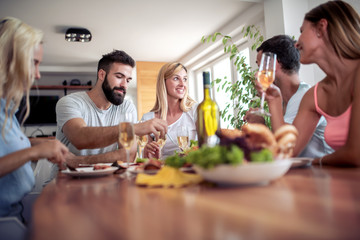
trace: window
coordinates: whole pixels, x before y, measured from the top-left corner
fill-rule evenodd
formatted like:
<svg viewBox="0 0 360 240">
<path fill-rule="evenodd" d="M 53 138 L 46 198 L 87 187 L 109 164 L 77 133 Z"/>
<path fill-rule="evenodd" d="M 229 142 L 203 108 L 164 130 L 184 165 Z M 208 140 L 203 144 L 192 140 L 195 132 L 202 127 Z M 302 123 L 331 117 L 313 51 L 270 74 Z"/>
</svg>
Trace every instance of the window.
<svg viewBox="0 0 360 240">
<path fill-rule="evenodd" d="M 222 79 L 220 83 L 215 85 L 211 92 L 211 96 L 217 103 L 221 112 L 224 110 L 228 104 L 232 104 L 230 98 L 230 94 L 224 91 L 227 89 L 223 85 L 224 81 L 232 83 L 241 80 L 241 77 L 234 65 L 230 60 L 228 55 L 226 54 L 196 71 L 196 78 L 198 83 L 202 83 L 202 71 L 209 71 L 211 74 L 211 80 Z M 240 51 L 240 57 L 245 56 L 247 65 L 250 62 L 249 57 L 249 48 L 246 48 Z M 229 120 L 221 118 L 221 128 L 234 128 L 230 124 Z M 203 91 L 202 84 L 199 84 L 198 90 L 199 102 L 201 102 L 203 98 Z M 230 108 L 227 113 L 227 115 L 233 115 L 236 110 Z"/>
</svg>

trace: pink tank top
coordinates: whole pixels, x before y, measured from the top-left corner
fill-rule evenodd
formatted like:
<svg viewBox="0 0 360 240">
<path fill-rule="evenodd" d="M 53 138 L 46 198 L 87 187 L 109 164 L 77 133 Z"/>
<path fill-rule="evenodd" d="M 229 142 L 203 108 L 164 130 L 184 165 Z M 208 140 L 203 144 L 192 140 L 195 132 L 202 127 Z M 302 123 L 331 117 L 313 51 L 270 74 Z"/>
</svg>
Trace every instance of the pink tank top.
<svg viewBox="0 0 360 240">
<path fill-rule="evenodd" d="M 324 116 L 327 122 L 327 126 L 325 127 L 324 136 L 325 140 L 329 146 L 336 150 L 343 146 L 346 142 L 348 134 L 351 114 L 352 105 L 350 103 L 350 105 L 346 111 L 340 115 L 335 117 L 327 114 L 319 108 L 317 98 L 317 91 L 318 83 L 317 83 L 314 88 L 314 96 L 316 111 L 320 114 Z"/>
</svg>

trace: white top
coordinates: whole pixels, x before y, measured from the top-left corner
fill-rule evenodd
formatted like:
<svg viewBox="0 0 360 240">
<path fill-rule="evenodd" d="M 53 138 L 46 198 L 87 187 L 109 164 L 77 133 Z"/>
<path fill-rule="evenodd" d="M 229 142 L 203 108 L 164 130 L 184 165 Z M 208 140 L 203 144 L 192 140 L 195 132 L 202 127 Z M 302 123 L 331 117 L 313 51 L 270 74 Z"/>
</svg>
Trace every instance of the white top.
<svg viewBox="0 0 360 240">
<path fill-rule="evenodd" d="M 192 140 L 197 140 L 196 123 L 197 116 L 196 111 L 198 104 L 194 104 L 192 108 L 187 112 L 183 112 L 180 118 L 176 121 L 170 125 L 169 124 L 168 129 L 166 141 L 164 147 L 162 148 L 161 155 L 161 159 L 164 159 L 169 156 L 173 155 L 176 151 L 180 152 L 181 151 L 177 143 L 177 128 L 178 130 L 181 126 L 185 126 L 188 128 L 189 134 L 189 143 L 191 139 Z M 148 112 L 143 115 L 141 119 L 145 121 L 148 120 L 155 118 L 155 113 L 153 112 Z"/>
<path fill-rule="evenodd" d="M 63 125 L 69 120 L 75 118 L 82 118 L 88 127 L 104 127 L 118 125 L 120 122 L 125 121 L 125 113 L 132 113 L 133 122 L 135 122 L 137 118 L 137 112 L 134 104 L 127 100 L 118 106 L 111 104 L 109 108 L 105 110 L 99 109 L 91 99 L 86 92 L 76 92 L 63 97 L 59 100 L 56 106 L 57 126 L 56 138 L 66 145 L 73 154 L 78 155 L 91 155 L 109 152 L 117 149 L 118 147 L 117 142 L 103 148 L 91 149 L 86 149 L 80 150 L 75 147 L 71 143 L 62 132 Z"/>
<path fill-rule="evenodd" d="M 304 149 L 298 156 L 301 157 L 307 157 L 318 158 L 331 153 L 334 151 L 331 147 L 326 144 L 324 137 L 324 130 L 327 124 L 327 123 L 324 117 L 321 117 L 319 121 L 312 137 L 307 145 Z M 304 82 L 301 82 L 297 91 L 290 99 L 287 105 L 286 110 L 284 117 L 284 121 L 287 123 L 292 124 L 292 123 L 296 116 L 299 108 L 300 103 L 305 93 L 310 89 L 310 85 Z"/>
</svg>

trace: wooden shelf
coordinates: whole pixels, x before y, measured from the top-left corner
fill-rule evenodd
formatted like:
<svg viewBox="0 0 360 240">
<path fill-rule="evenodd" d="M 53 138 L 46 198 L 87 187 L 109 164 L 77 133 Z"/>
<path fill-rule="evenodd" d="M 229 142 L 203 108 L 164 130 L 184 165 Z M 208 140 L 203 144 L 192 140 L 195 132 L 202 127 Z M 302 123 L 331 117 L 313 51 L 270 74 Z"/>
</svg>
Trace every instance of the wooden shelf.
<svg viewBox="0 0 360 240">
<path fill-rule="evenodd" d="M 32 86 L 31 90 L 32 89 L 35 89 L 50 90 L 68 89 L 72 89 L 76 90 L 83 89 L 91 89 L 92 87 L 93 86 L 85 85 L 80 85 L 74 86 L 68 85 L 70 86 L 64 85 L 66 86 L 56 85 L 40 85 L 38 86 Z"/>
<path fill-rule="evenodd" d="M 36 89 L 43 90 L 64 90 L 64 95 L 67 95 L 67 90 L 75 90 L 92 89 L 92 86 L 86 85 L 39 85 L 37 86 L 35 85 L 31 87 L 31 89 L 36 90 Z"/>
</svg>

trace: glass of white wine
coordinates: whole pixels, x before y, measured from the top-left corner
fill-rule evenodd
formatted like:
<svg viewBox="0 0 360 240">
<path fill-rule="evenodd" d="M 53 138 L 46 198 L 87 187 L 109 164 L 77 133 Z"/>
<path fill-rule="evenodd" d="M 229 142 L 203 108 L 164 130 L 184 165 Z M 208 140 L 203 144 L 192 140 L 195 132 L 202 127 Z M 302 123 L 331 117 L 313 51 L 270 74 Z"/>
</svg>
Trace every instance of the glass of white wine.
<svg viewBox="0 0 360 240">
<path fill-rule="evenodd" d="M 137 144 L 138 142 L 140 152 L 139 153 L 140 156 L 138 156 L 142 158 L 144 157 L 143 154 L 143 150 L 148 141 L 148 136 L 146 135 L 142 135 L 144 136 L 137 136 Z"/>
<path fill-rule="evenodd" d="M 262 88 L 262 92 L 260 109 L 258 109 L 251 112 L 255 114 L 270 116 L 271 114 L 267 112 L 264 111 L 264 103 L 265 93 L 269 86 L 274 82 L 275 78 L 276 62 L 277 56 L 275 53 L 267 52 L 263 52 L 262 55 L 259 70 L 256 76 Z"/>
<path fill-rule="evenodd" d="M 177 139 L 178 145 L 181 151 L 184 151 L 188 149 L 189 145 L 189 132 L 187 127 L 186 126 L 182 126 L 178 128 L 177 133 Z"/>
<path fill-rule="evenodd" d="M 125 148 L 126 152 L 126 157 L 127 165 L 129 168 L 130 163 L 129 162 L 130 154 L 130 150 L 134 143 L 135 139 L 134 128 L 133 129 L 132 115 L 131 115 L 127 113 L 125 115 L 125 121 L 119 123 L 119 143 Z"/>
<path fill-rule="evenodd" d="M 166 142 L 166 136 L 165 134 L 163 138 L 162 139 L 159 135 L 158 141 L 157 139 L 157 143 L 159 146 L 160 150 L 159 155 L 159 159 L 161 159 L 162 148 L 163 148 Z M 160 131 L 159 134 L 160 135 Z"/>
</svg>

